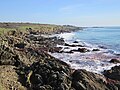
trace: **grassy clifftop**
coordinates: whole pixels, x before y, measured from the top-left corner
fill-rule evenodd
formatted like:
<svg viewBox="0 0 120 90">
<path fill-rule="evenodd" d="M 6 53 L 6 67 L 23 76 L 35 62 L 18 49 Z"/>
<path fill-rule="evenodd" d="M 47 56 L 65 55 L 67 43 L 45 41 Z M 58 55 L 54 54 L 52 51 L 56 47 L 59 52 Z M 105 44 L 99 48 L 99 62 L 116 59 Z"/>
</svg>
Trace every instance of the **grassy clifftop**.
<svg viewBox="0 0 120 90">
<path fill-rule="evenodd" d="M 11 30 L 20 30 L 24 31 L 28 30 L 37 31 L 43 33 L 53 33 L 66 32 L 64 31 L 68 32 L 81 29 L 82 28 L 74 26 L 68 25 L 60 25 L 46 24 L 42 24 L 28 23 L 0 23 L 0 34 L 2 34 L 7 32 Z"/>
</svg>

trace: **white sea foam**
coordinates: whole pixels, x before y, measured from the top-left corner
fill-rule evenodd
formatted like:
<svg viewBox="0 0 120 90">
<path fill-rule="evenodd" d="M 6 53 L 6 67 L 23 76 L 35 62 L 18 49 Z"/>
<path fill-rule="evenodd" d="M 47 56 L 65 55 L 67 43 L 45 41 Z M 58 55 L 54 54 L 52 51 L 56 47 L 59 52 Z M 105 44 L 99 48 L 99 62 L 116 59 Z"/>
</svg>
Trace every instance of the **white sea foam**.
<svg viewBox="0 0 120 90">
<path fill-rule="evenodd" d="M 66 42 L 67 43 L 70 45 L 81 45 L 85 46 L 83 48 L 86 48 L 90 50 L 90 52 L 82 53 L 78 52 L 70 53 L 49 53 L 53 56 L 65 62 L 71 66 L 71 68 L 76 69 L 86 69 L 88 71 L 97 73 L 101 74 L 101 72 L 105 71 L 103 70 L 108 70 L 117 65 L 120 65 L 120 64 L 114 64 L 109 62 L 109 60 L 115 57 L 116 59 L 116 56 L 111 53 L 107 53 L 110 51 L 108 49 L 100 48 L 99 46 L 90 44 L 82 41 L 80 40 L 75 40 L 74 37 L 75 34 L 73 33 L 64 33 L 56 35 L 61 38 L 65 38 L 64 39 Z M 62 51 L 67 52 L 71 51 L 72 50 L 78 50 L 78 48 L 82 48 L 83 47 L 77 47 L 79 46 L 74 47 L 59 45 L 56 46 L 58 47 L 62 47 Z M 96 48 L 101 50 L 99 51 L 93 52 L 92 50 Z M 73 43 L 73 41 L 78 41 L 78 43 Z M 119 58 L 120 60 L 120 57 Z"/>
<path fill-rule="evenodd" d="M 71 68 L 76 69 L 86 69 L 88 71 L 97 73 L 101 74 L 101 72 L 105 71 L 103 70 L 108 70 L 112 68 L 110 67 L 113 67 L 117 65 L 120 65 L 120 64 L 115 64 L 111 63 L 110 64 L 108 60 L 96 60 L 86 59 L 87 54 L 74 53 L 70 54 L 64 53 L 50 53 L 51 55 L 65 62 L 71 66 Z"/>
<path fill-rule="evenodd" d="M 67 42 L 67 40 L 72 40 L 73 39 L 75 34 L 73 33 L 62 33 L 58 35 L 60 38 L 64 38 Z"/>
</svg>

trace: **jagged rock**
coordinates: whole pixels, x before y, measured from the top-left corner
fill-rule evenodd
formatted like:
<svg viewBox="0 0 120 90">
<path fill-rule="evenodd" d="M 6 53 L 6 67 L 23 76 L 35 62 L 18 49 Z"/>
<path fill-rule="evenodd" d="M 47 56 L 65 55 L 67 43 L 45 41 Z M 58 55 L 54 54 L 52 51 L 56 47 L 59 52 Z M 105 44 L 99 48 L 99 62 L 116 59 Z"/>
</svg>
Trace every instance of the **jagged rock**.
<svg viewBox="0 0 120 90">
<path fill-rule="evenodd" d="M 109 70 L 104 71 L 104 75 L 108 78 L 115 80 L 119 80 L 120 82 L 120 66 L 117 66 L 113 67 Z"/>
<path fill-rule="evenodd" d="M 45 85 L 41 86 L 39 84 L 35 90 L 53 90 L 51 86 L 49 85 Z"/>
<path fill-rule="evenodd" d="M 78 48 L 78 51 L 82 53 L 88 52 L 91 51 L 85 48 Z"/>
<path fill-rule="evenodd" d="M 94 49 L 91 51 L 100 51 L 100 49 Z"/>
<path fill-rule="evenodd" d="M 114 64 L 119 63 L 120 63 L 120 60 L 116 59 L 112 59 L 108 62 L 112 63 L 116 63 Z"/>
<path fill-rule="evenodd" d="M 38 33 L 35 31 L 30 31 L 30 34 L 32 34 L 36 35 Z"/>
<path fill-rule="evenodd" d="M 98 46 L 98 47 L 103 49 L 107 49 L 107 47 L 103 46 Z"/>
<path fill-rule="evenodd" d="M 79 69 L 81 70 L 75 70 L 73 74 L 72 75 L 73 80 L 72 81 L 72 87 L 73 87 L 77 90 L 108 90 L 108 88 L 106 86 L 105 82 L 106 82 L 103 76 L 89 72 L 85 70 Z"/>
<path fill-rule="evenodd" d="M 74 41 L 73 43 L 80 43 L 78 41 Z"/>
<path fill-rule="evenodd" d="M 85 47 L 82 45 L 77 45 L 73 44 L 71 45 L 67 43 L 63 44 L 66 46 L 75 47 Z"/>
<path fill-rule="evenodd" d="M 57 52 L 58 54 L 62 48 L 60 47 L 52 47 L 54 48 L 50 48 L 49 52 L 53 53 Z"/>
<path fill-rule="evenodd" d="M 44 89 L 43 90 L 48 90 L 44 88 L 46 88 L 47 87 L 43 87 L 47 85 L 51 86 L 48 88 L 53 88 L 49 90 L 69 90 L 71 87 L 70 75 L 70 71 L 69 67 L 65 66 L 61 63 L 61 64 L 58 62 L 54 61 L 54 58 L 53 61 L 47 59 L 47 60 L 42 61 L 40 60 L 39 62 L 33 63 L 30 67 L 30 71 L 31 69 L 33 73 L 31 74 L 30 79 L 31 85 L 33 89 L 38 90 L 38 88 L 43 88 L 41 89 L 40 90 Z"/>
<path fill-rule="evenodd" d="M 113 67 L 109 70 L 106 70 L 102 73 L 106 76 L 107 80 L 107 86 L 109 89 L 110 90 L 120 90 L 120 66 L 117 66 Z"/>
<path fill-rule="evenodd" d="M 73 87 L 77 90 L 87 90 L 87 89 L 84 84 L 83 84 L 80 82 L 73 81 L 72 83 Z"/>
</svg>

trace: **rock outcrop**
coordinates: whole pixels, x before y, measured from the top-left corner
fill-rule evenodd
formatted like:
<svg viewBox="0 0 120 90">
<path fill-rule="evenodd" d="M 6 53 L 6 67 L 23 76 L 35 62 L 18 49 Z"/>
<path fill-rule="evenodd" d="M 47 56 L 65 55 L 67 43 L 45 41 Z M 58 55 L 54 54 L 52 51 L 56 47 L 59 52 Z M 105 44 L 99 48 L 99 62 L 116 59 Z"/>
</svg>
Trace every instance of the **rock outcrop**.
<svg viewBox="0 0 120 90">
<path fill-rule="evenodd" d="M 48 52 L 62 52 L 61 49 L 63 48 L 59 48 L 55 46 L 58 44 L 63 45 L 71 47 L 77 47 L 75 46 L 81 47 L 77 50 L 72 50 L 66 53 L 74 53 L 74 51 L 76 51 L 82 53 L 89 52 L 89 50 L 88 49 L 83 47 L 83 45 L 70 45 L 64 42 L 64 40 L 56 37 L 47 37 L 43 35 L 43 37 L 42 34 L 46 32 L 44 31 L 31 31 L 35 29 L 32 29 L 31 27 L 27 29 L 26 33 L 14 31 L 10 31 L 7 35 L 2 36 L 4 37 L 0 37 L 0 84 L 0 88 L 1 90 L 1 85 L 4 90 L 120 90 L 120 66 L 116 66 L 109 70 L 103 72 L 103 75 L 101 75 L 83 70 L 82 69 L 78 70 L 72 70 L 69 65 L 55 58 L 48 54 Z M 58 32 L 56 31 L 60 28 L 54 28 L 51 32 L 59 33 L 64 31 L 60 29 Z M 10 27 L 14 24 L 5 24 L 5 27 Z M 68 31 L 69 31 L 68 25 L 64 27 L 65 31 Z M 118 62 L 119 61 L 113 60 L 110 61 L 114 63 Z M 98 49 L 94 49 L 93 51 L 99 51 Z M 47 30 L 49 31 L 45 33 L 49 33 L 51 31 Z M 19 23 L 15 25 L 19 26 Z M 46 28 L 44 26 L 44 29 L 40 28 L 43 30 Z M 70 27 L 73 29 L 74 31 L 74 27 Z M 41 34 L 41 35 L 37 35 L 35 34 Z M 73 43 L 78 43 L 77 41 Z M 1 26 L 4 27 L 4 25 Z M 15 26 L 14 26 L 14 27 L 18 28 Z"/>
<path fill-rule="evenodd" d="M 92 73 L 85 70 L 84 70 L 80 69 L 82 70 L 76 70 L 72 75 L 73 78 L 72 83 L 72 87 L 73 87 L 77 90 L 109 90 L 106 85 L 106 81 L 104 77 L 104 76 Z"/>
<path fill-rule="evenodd" d="M 120 60 L 116 59 L 112 59 L 111 58 L 110 63 L 114 63 L 117 64 L 115 63 L 120 63 Z"/>
<path fill-rule="evenodd" d="M 104 75 L 109 78 L 111 79 L 120 81 L 120 66 L 116 66 L 111 69 L 106 71 L 104 71 Z"/>
</svg>

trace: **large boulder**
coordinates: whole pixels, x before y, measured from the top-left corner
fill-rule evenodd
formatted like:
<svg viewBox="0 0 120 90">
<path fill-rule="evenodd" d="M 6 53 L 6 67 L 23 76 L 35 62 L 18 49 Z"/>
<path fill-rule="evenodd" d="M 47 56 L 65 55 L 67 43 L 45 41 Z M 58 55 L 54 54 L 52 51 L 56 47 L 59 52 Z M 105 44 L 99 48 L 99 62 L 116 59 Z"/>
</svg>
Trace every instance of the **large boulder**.
<svg viewBox="0 0 120 90">
<path fill-rule="evenodd" d="M 30 83 L 28 85 L 34 90 L 70 90 L 71 86 L 70 72 L 71 72 L 70 68 L 68 66 L 64 65 L 58 61 L 53 58 L 49 59 L 47 58 L 46 60 L 42 60 L 42 59 L 37 62 L 33 63 L 30 67 L 30 72 L 27 76 L 27 80 L 26 83 Z"/>
<path fill-rule="evenodd" d="M 102 75 L 94 74 L 96 73 L 89 72 L 85 70 L 79 69 L 81 70 L 75 70 L 73 74 L 72 75 L 73 80 L 72 81 L 72 87 L 76 89 L 77 90 L 109 90 L 106 86 L 106 81 Z"/>
<path fill-rule="evenodd" d="M 111 90 L 120 90 L 120 66 L 116 66 L 114 67 L 109 70 L 104 71 L 103 75 L 104 74 L 105 75 L 107 79 L 107 84 L 108 82 L 107 87 Z"/>
<path fill-rule="evenodd" d="M 108 62 L 112 63 L 116 63 L 114 64 L 120 63 L 120 60 L 116 59 L 112 59 Z"/>
<path fill-rule="evenodd" d="M 108 78 L 116 80 L 119 80 L 120 82 L 120 66 L 116 66 L 112 68 L 112 69 L 104 71 L 104 75 Z"/>
<path fill-rule="evenodd" d="M 86 48 L 78 48 L 78 51 L 82 53 L 88 52 L 91 51 Z"/>
<path fill-rule="evenodd" d="M 91 51 L 100 51 L 100 49 L 94 49 Z"/>
</svg>

